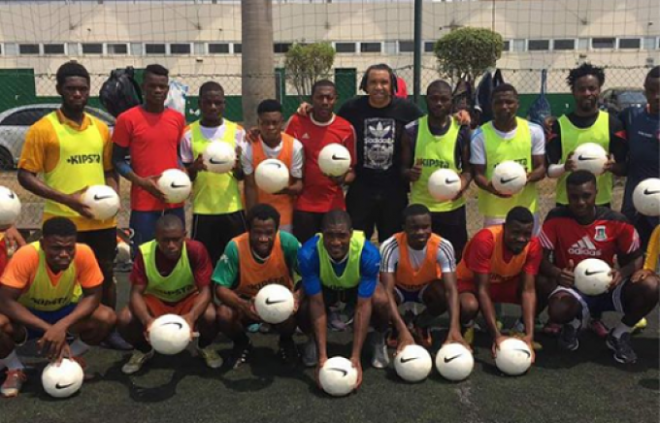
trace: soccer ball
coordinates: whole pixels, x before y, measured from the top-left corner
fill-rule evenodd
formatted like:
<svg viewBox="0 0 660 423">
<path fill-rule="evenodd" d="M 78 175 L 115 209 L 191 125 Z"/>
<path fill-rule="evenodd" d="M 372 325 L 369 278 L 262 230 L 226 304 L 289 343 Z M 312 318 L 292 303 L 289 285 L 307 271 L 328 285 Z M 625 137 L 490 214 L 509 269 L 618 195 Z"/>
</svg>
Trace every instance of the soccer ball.
<svg viewBox="0 0 660 423">
<path fill-rule="evenodd" d="M 281 285 L 275 284 L 271 284 L 260 289 L 254 300 L 255 308 L 258 315 L 264 322 L 272 324 L 278 324 L 284 322 L 292 315 L 294 307 L 294 299 L 293 295 L 289 289 Z"/>
<path fill-rule="evenodd" d="M 357 381 L 358 374 L 356 369 L 352 365 L 350 361 L 344 357 L 336 356 L 327 360 L 319 372 L 319 381 L 323 390 L 330 395 L 339 397 L 344 396 L 352 392 L 355 388 Z"/>
<path fill-rule="evenodd" d="M 288 186 L 289 182 L 289 171 L 286 165 L 282 161 L 275 159 L 267 159 L 260 163 L 255 170 L 255 180 L 258 187 L 262 190 L 270 194 L 273 194 L 280 191 Z"/>
<path fill-rule="evenodd" d="M 179 353 L 187 347 L 191 339 L 191 329 L 186 321 L 181 316 L 173 314 L 166 314 L 154 320 L 149 329 L 149 341 L 154 350 L 161 354 L 168 355 L 174 355 Z"/>
<path fill-rule="evenodd" d="M 572 158 L 576 163 L 577 170 L 585 170 L 590 172 L 597 176 L 604 172 L 604 167 L 608 159 L 607 153 L 602 146 L 594 143 L 586 143 L 579 146 L 574 150 Z"/>
<path fill-rule="evenodd" d="M 633 203 L 636 209 L 640 214 L 648 216 L 660 216 L 660 179 L 656 178 L 650 178 L 644 180 L 637 185 L 633 192 Z"/>
<path fill-rule="evenodd" d="M 334 176 L 342 176 L 349 170 L 351 163 L 351 157 L 348 149 L 341 145 L 336 143 L 332 143 L 324 147 L 319 154 L 318 163 L 321 170 L 325 175 Z"/>
<path fill-rule="evenodd" d="M 112 218 L 119 212 L 120 204 L 120 199 L 114 189 L 106 185 L 94 185 L 87 188 L 87 190 L 82 194 L 81 199 L 82 203 L 90 207 L 95 219 L 104 220 Z"/>
<path fill-rule="evenodd" d="M 504 161 L 495 167 L 492 177 L 492 184 L 495 189 L 502 194 L 513 195 L 518 193 L 523 190 L 526 184 L 527 180 L 525 168 L 517 162 L 511 161 Z"/>
<path fill-rule="evenodd" d="M 21 212 L 21 203 L 18 195 L 8 188 L 0 185 L 0 226 L 10 226 L 15 224 Z"/>
<path fill-rule="evenodd" d="M 508 338 L 501 342 L 495 359 L 495 363 L 498 369 L 507 375 L 512 376 L 516 376 L 524 374 L 528 370 L 532 363 L 532 354 L 526 342 L 516 338 Z"/>
<path fill-rule="evenodd" d="M 50 363 L 44 368 L 41 379 L 43 387 L 46 393 L 55 398 L 67 398 L 78 392 L 82 385 L 84 380 L 84 372 L 82 368 L 76 361 L 67 358 L 63 358 L 59 366 L 55 363 Z"/>
<path fill-rule="evenodd" d="M 428 190 L 432 197 L 439 201 L 445 201 L 452 200 L 459 192 L 461 188 L 461 180 L 458 174 L 454 171 L 450 169 L 438 169 L 432 173 L 428 181 Z"/>
<path fill-rule="evenodd" d="M 456 382 L 466 379 L 471 373 L 474 367 L 474 359 L 472 353 L 464 345 L 457 343 L 451 343 L 443 346 L 438 352 L 435 359 L 435 365 L 438 371 L 445 379 Z"/>
<path fill-rule="evenodd" d="M 612 281 L 611 268 L 608 263 L 602 260 L 593 258 L 589 258 L 581 261 L 574 269 L 574 279 L 575 287 L 581 292 L 590 296 L 596 296 L 604 293 L 608 291 L 609 286 Z"/>
<path fill-rule="evenodd" d="M 186 200 L 190 194 L 192 187 L 190 179 L 186 173 L 178 169 L 170 169 L 165 171 L 164 171 L 158 180 L 158 187 L 165 196 L 168 203 L 180 203 Z"/>
<path fill-rule="evenodd" d="M 202 155 L 204 163 L 209 172 L 218 173 L 226 173 L 230 171 L 235 167 L 236 155 L 235 151 L 230 144 L 220 141 L 215 141 L 208 144 Z"/>
<path fill-rule="evenodd" d="M 431 356 L 426 349 L 418 345 L 409 345 L 397 354 L 394 360 L 394 365 L 396 373 L 404 380 L 408 382 L 420 382 L 427 378 L 431 371 L 433 365 Z"/>
</svg>

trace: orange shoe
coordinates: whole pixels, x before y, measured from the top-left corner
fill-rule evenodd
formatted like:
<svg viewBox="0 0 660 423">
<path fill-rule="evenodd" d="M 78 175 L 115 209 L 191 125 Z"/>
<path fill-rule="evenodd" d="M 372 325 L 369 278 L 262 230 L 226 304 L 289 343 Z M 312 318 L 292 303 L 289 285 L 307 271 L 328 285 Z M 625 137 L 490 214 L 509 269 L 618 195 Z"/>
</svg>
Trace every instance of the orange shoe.
<svg viewBox="0 0 660 423">
<path fill-rule="evenodd" d="M 18 396 L 23 385 L 27 381 L 27 377 L 22 369 L 17 369 L 13 370 L 7 370 L 6 375 L 6 379 L 0 388 L 0 393 L 3 397 L 8 398 L 14 397 Z"/>
</svg>

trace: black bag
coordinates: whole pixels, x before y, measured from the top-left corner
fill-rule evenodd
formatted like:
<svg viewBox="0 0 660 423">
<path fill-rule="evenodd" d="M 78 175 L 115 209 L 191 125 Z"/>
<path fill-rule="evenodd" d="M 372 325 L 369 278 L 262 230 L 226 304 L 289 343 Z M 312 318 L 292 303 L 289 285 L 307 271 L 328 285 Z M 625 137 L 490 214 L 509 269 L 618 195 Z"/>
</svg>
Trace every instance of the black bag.
<svg viewBox="0 0 660 423">
<path fill-rule="evenodd" d="M 135 106 L 142 104 L 142 97 L 140 87 L 134 79 L 134 67 L 128 67 L 124 69 L 117 69 L 112 71 L 109 78 L 104 82 L 99 92 L 99 98 L 101 103 L 108 112 L 115 118 L 125 111 Z"/>
</svg>

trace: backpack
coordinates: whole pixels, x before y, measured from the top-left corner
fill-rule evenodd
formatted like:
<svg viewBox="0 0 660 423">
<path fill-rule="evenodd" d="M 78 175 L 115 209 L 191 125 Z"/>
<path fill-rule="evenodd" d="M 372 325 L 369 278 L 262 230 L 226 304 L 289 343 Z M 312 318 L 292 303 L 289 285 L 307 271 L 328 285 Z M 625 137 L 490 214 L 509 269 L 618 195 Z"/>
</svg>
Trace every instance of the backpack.
<svg viewBox="0 0 660 423">
<path fill-rule="evenodd" d="M 135 106 L 142 104 L 142 97 L 140 88 L 134 77 L 134 67 L 128 67 L 124 69 L 117 69 L 112 71 L 109 78 L 104 82 L 99 92 L 99 100 L 106 110 L 115 118 L 125 111 Z"/>
</svg>

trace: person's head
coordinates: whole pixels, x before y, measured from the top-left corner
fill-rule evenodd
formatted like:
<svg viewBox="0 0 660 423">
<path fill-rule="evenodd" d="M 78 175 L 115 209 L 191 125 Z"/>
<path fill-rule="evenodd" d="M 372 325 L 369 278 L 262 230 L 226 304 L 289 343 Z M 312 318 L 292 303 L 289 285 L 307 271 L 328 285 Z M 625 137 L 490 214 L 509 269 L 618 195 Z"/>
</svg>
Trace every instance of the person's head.
<svg viewBox="0 0 660 423">
<path fill-rule="evenodd" d="M 334 209 L 325 214 L 322 220 L 321 229 L 323 236 L 323 245 L 330 257 L 334 260 L 342 260 L 348 253 L 351 239 L 353 231 L 351 218 L 347 212 L 342 210 Z"/>
<path fill-rule="evenodd" d="M 426 96 L 427 109 L 430 115 L 438 119 L 444 119 L 451 114 L 453 105 L 452 88 L 450 84 L 443 80 L 435 80 L 427 87 Z"/>
<path fill-rule="evenodd" d="M 46 261 L 51 270 L 55 272 L 60 272 L 68 269 L 74 259 L 76 251 L 76 246 L 77 230 L 75 224 L 69 219 L 62 217 L 56 217 L 46 221 L 43 225 L 42 230 L 42 237 L 40 241 L 40 245 L 45 255 Z"/>
<path fill-rule="evenodd" d="M 595 209 L 597 193 L 598 192 L 596 178 L 593 174 L 585 170 L 578 170 L 570 174 L 566 180 L 566 189 L 569 209 L 574 216 L 579 219 L 587 219 L 594 213 Z"/>
<path fill-rule="evenodd" d="M 265 258 L 270 256 L 280 224 L 280 215 L 276 209 L 271 205 L 262 203 L 254 206 L 250 209 L 247 215 L 247 224 L 249 235 L 249 241 L 252 251 L 260 257 Z"/>
<path fill-rule="evenodd" d="M 262 138 L 265 142 L 272 141 L 279 141 L 281 137 L 281 133 L 283 128 L 283 122 L 282 105 L 276 100 L 272 99 L 268 99 L 263 101 L 259 104 L 257 109 L 258 119 L 258 127 Z"/>
<path fill-rule="evenodd" d="M 410 247 L 416 250 L 420 250 L 425 247 L 432 233 L 432 222 L 430 210 L 425 205 L 419 204 L 411 204 L 404 209 L 403 214 L 403 229 L 406 235 L 408 244 Z"/>
<path fill-rule="evenodd" d="M 219 83 L 212 81 L 208 81 L 201 85 L 199 89 L 198 103 L 203 120 L 208 123 L 219 123 L 221 120 L 225 110 L 225 99 L 223 87 Z"/>
<path fill-rule="evenodd" d="M 515 120 L 519 105 L 518 93 L 514 86 L 507 83 L 496 86 L 492 93 L 492 103 L 493 119 L 495 123 L 504 124 Z"/>
<path fill-rule="evenodd" d="M 589 114 L 594 113 L 598 110 L 600 91 L 605 81 L 605 74 L 603 68 L 591 65 L 590 63 L 583 63 L 582 65 L 569 71 L 567 82 L 575 99 L 576 107 L 576 111 Z"/>
<path fill-rule="evenodd" d="M 163 66 L 159 64 L 150 64 L 145 69 L 143 77 L 142 90 L 144 94 L 145 102 L 149 105 L 162 107 L 166 101 L 169 89 L 169 71 Z"/>
<path fill-rule="evenodd" d="M 388 65 L 382 63 L 369 66 L 365 72 L 360 84 L 360 89 L 368 95 L 370 104 L 377 107 L 384 107 L 389 104 L 396 91 L 397 84 L 396 80 L 396 76 L 393 71 Z"/>
<path fill-rule="evenodd" d="M 62 105 L 64 109 L 78 113 L 83 112 L 89 98 L 90 90 L 90 75 L 84 66 L 74 61 L 69 61 L 58 68 L 56 75 L 57 84 L 56 89 L 62 100 Z"/>
<path fill-rule="evenodd" d="M 525 248 L 530 241 L 532 236 L 534 225 L 534 218 L 531 212 L 526 208 L 518 206 L 509 211 L 505 219 L 503 240 L 505 245 L 508 250 L 515 254 L 520 254 Z"/>
<path fill-rule="evenodd" d="M 647 101 L 649 108 L 649 112 L 657 116 L 660 112 L 660 66 L 655 66 L 647 73 L 644 84 L 644 91 Z"/>
<path fill-rule="evenodd" d="M 183 223 L 179 217 L 174 215 L 164 215 L 157 220 L 155 228 L 155 239 L 159 250 L 166 257 L 171 260 L 177 260 L 180 258 L 185 240 L 186 232 Z"/>
<path fill-rule="evenodd" d="M 330 80 L 324 79 L 325 80 L 320 80 L 314 83 L 312 87 L 311 100 L 313 109 L 312 110 L 313 116 L 317 121 L 326 122 L 331 119 L 337 98 L 336 88 L 334 83 Z"/>
</svg>

